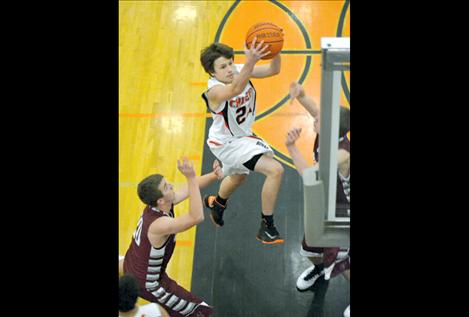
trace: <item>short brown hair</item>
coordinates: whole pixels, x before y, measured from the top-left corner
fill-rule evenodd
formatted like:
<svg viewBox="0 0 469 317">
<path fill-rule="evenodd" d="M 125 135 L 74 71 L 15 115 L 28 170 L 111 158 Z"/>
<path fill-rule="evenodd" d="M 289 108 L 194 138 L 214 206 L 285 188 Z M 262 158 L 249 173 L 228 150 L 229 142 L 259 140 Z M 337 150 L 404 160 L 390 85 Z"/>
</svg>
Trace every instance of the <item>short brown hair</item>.
<svg viewBox="0 0 469 317">
<path fill-rule="evenodd" d="M 134 308 L 138 298 L 139 294 L 139 288 L 138 283 L 135 277 L 127 274 L 119 278 L 119 312 L 128 312 Z"/>
<path fill-rule="evenodd" d="M 205 71 L 210 75 L 215 72 L 214 67 L 214 61 L 222 56 L 228 59 L 232 59 L 234 57 L 234 53 L 233 48 L 221 43 L 215 42 L 209 46 L 205 48 L 201 51 L 200 61 Z"/>
<path fill-rule="evenodd" d="M 339 138 L 345 136 L 350 130 L 350 109 L 346 107 L 341 105 L 340 108 L 340 114 L 339 133 Z"/>
<path fill-rule="evenodd" d="M 157 203 L 156 204 L 157 200 L 163 197 L 163 193 L 159 189 L 163 176 L 159 174 L 154 174 L 147 177 L 141 181 L 138 185 L 138 195 L 142 202 L 146 204 L 151 206 L 156 207 Z"/>
</svg>

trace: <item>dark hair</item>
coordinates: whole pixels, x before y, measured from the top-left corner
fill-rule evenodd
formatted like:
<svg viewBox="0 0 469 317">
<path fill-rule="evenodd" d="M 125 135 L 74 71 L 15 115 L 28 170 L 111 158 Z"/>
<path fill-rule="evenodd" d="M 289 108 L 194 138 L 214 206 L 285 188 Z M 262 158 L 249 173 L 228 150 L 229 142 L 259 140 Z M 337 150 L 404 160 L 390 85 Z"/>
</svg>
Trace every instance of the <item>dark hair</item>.
<svg viewBox="0 0 469 317">
<path fill-rule="evenodd" d="M 233 48 L 221 43 L 214 42 L 209 46 L 205 48 L 201 51 L 200 61 L 205 71 L 210 75 L 215 72 L 214 68 L 214 64 L 215 60 L 222 56 L 228 59 L 234 58 L 234 53 Z"/>
<path fill-rule="evenodd" d="M 152 206 L 156 206 L 156 203 L 159 198 L 163 197 L 163 194 L 158 188 L 163 178 L 163 176 L 159 174 L 154 174 L 147 177 L 141 181 L 138 185 L 138 195 L 142 202 L 148 205 Z"/>
<path fill-rule="evenodd" d="M 125 275 L 119 278 L 119 311 L 124 312 L 130 311 L 134 308 L 138 298 L 139 294 L 139 287 L 137 281 L 135 277 L 131 275 Z"/>
<path fill-rule="evenodd" d="M 339 138 L 345 136 L 348 131 L 350 131 L 350 109 L 346 107 L 342 106 L 340 106 L 340 115 L 339 134 Z"/>
</svg>

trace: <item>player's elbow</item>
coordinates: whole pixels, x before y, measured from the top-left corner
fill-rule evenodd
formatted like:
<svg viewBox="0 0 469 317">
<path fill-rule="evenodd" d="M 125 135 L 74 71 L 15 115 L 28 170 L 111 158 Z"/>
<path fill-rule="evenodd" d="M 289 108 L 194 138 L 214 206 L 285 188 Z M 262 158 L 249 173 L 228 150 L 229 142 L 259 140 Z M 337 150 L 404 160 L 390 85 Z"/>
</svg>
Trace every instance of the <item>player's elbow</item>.
<svg viewBox="0 0 469 317">
<path fill-rule="evenodd" d="M 203 222 L 204 220 L 204 215 L 202 210 L 197 216 L 192 217 L 193 223 L 193 225 L 197 225 Z"/>
</svg>

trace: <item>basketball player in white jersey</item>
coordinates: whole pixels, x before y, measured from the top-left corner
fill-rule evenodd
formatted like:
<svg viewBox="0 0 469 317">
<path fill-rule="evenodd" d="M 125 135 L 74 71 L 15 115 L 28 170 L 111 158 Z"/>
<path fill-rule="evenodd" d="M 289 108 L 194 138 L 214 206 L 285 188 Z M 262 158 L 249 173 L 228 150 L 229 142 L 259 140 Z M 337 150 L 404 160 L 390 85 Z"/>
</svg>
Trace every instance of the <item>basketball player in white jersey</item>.
<svg viewBox="0 0 469 317">
<path fill-rule="evenodd" d="M 222 180 L 217 196 L 205 196 L 204 201 L 205 206 L 211 209 L 211 219 L 218 228 L 224 225 L 223 213 L 227 205 L 228 198 L 245 180 L 250 171 L 261 173 L 266 176 L 261 195 L 262 202 L 261 225 L 256 238 L 264 244 L 279 244 L 284 242 L 274 224 L 273 217 L 274 209 L 284 170 L 281 164 L 273 159 L 273 151 L 267 143 L 252 133 L 252 125 L 255 121 L 256 111 L 256 91 L 249 78 L 263 78 L 275 75 L 280 72 L 281 64 L 280 54 L 276 55 L 269 64 L 255 66 L 259 60 L 270 53 L 268 45 L 263 46 L 263 41 L 257 43 L 254 37 L 251 48 L 244 48 L 246 59 L 245 64 L 234 64 L 234 55 L 232 47 L 219 43 L 213 43 L 201 52 L 201 63 L 207 73 L 211 76 L 208 82 L 208 89 L 201 95 L 212 115 L 213 122 L 210 128 L 207 143 L 211 151 L 223 164 L 223 172 L 226 177 Z"/>
</svg>

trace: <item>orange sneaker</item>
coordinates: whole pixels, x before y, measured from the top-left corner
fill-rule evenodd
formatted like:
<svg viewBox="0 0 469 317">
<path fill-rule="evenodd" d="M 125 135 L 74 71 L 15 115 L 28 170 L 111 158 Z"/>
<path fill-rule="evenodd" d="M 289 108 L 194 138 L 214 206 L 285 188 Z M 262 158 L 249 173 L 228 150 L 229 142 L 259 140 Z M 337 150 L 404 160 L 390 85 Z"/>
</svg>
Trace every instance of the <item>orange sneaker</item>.
<svg viewBox="0 0 469 317">
<path fill-rule="evenodd" d="M 226 204 L 225 206 L 221 204 L 216 200 L 216 196 L 205 195 L 203 201 L 205 206 L 211 210 L 210 217 L 210 218 L 214 224 L 218 227 L 222 227 L 224 224 L 223 217 L 223 213 L 226 207 Z"/>
<path fill-rule="evenodd" d="M 284 243 L 284 241 L 280 236 L 275 226 L 270 227 L 269 228 L 263 219 L 261 222 L 261 226 L 258 233 L 256 238 L 264 244 L 280 244 Z"/>
</svg>

